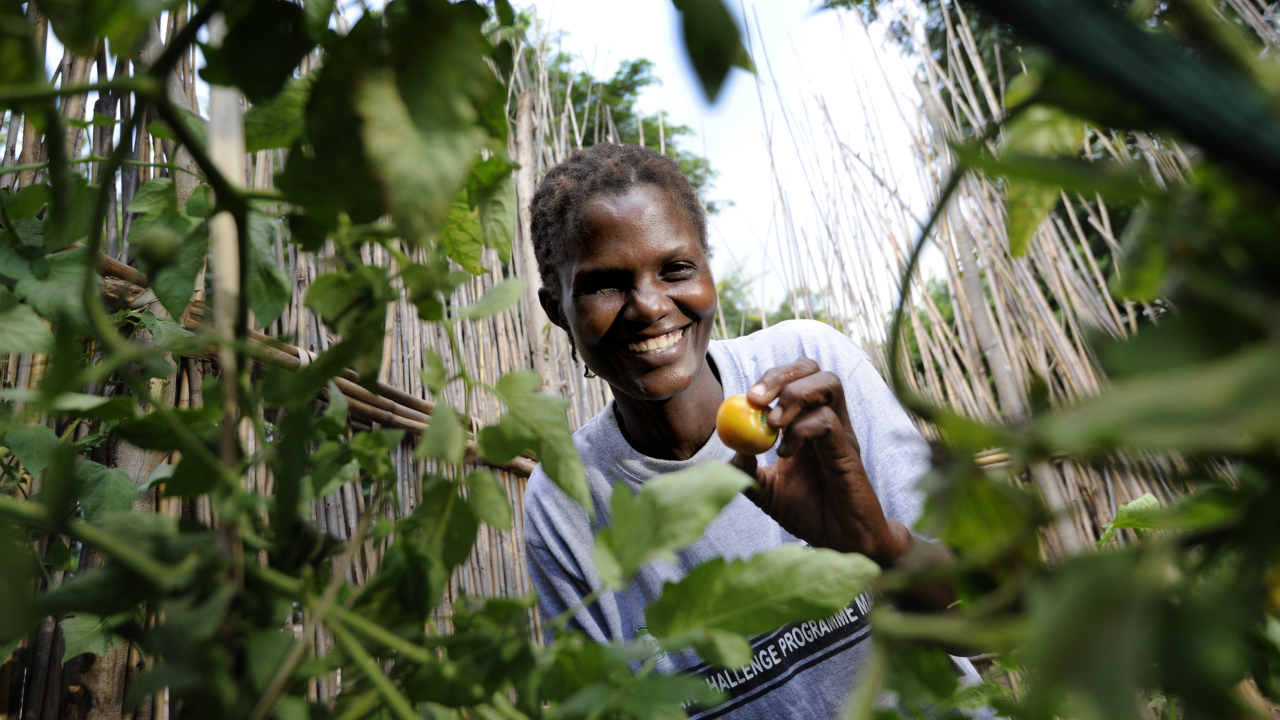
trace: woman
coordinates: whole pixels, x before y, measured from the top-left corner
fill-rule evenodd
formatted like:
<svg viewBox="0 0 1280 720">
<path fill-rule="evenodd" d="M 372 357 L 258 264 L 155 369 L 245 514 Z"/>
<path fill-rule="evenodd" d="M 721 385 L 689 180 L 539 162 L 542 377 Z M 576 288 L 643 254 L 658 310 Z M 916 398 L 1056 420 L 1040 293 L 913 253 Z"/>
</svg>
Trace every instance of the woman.
<svg viewBox="0 0 1280 720">
<path fill-rule="evenodd" d="M 734 499 L 675 564 L 660 560 L 643 567 L 626 591 L 605 593 L 572 621 L 596 641 L 629 640 L 645 635 L 644 606 L 693 567 L 714 557 L 742 558 L 791 541 L 866 555 L 887 568 L 903 562 L 946 559 L 946 553 L 907 530 L 923 509 L 913 483 L 929 468 L 929 449 L 863 352 L 849 338 L 820 322 L 791 320 L 738 340 L 710 342 L 718 298 L 710 271 L 705 212 L 700 199 L 671 159 L 633 145 L 597 145 L 551 169 L 532 200 L 532 237 L 543 284 L 539 296 L 550 320 L 565 331 L 588 368 L 611 385 L 615 400 L 574 435 L 592 491 L 596 523 L 536 469 L 524 502 L 527 559 L 545 618 L 563 613 L 603 584 L 593 562 L 593 532 L 609 523 L 609 500 L 615 484 L 635 493 L 648 478 L 706 462 L 731 462 L 756 477 L 760 490 Z M 658 670 L 696 672 L 731 699 L 694 717 L 835 718 L 870 650 L 865 615 L 869 600 L 862 597 L 834 622 L 786 628 L 752 641 L 758 663 L 738 674 L 725 674 L 688 652 L 663 655 Z M 725 446 L 715 433 L 715 413 L 724 397 L 745 392 L 759 406 L 774 404 L 767 421 L 784 434 L 780 444 L 761 458 L 741 456 Z M 933 587 L 899 600 L 918 610 L 942 610 L 954 599 L 949 587 Z"/>
</svg>

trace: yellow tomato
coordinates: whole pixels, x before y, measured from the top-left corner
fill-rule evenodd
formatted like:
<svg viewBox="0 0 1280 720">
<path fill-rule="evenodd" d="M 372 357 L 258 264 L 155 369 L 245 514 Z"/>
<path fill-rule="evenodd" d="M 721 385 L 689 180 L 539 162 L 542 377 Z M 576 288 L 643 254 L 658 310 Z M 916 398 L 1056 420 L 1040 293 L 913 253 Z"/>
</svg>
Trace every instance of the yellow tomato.
<svg viewBox="0 0 1280 720">
<path fill-rule="evenodd" d="M 778 431 L 767 424 L 768 407 L 760 408 L 749 402 L 745 394 L 738 394 L 725 399 L 718 409 L 716 419 L 716 427 L 718 435 L 727 446 L 743 454 L 756 455 L 768 451 L 777 440 Z"/>
</svg>

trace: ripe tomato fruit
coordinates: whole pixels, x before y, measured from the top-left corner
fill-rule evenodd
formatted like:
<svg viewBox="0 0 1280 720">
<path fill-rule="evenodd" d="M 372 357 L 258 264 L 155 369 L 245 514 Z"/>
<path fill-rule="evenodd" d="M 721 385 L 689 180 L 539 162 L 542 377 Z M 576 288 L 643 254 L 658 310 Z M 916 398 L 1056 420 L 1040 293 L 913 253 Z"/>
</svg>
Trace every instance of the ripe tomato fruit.
<svg viewBox="0 0 1280 720">
<path fill-rule="evenodd" d="M 778 439 L 778 431 L 767 424 L 768 407 L 760 408 L 749 402 L 745 394 L 738 394 L 725 399 L 718 409 L 716 419 L 717 434 L 726 445 L 742 454 L 755 455 L 768 451 Z"/>
</svg>

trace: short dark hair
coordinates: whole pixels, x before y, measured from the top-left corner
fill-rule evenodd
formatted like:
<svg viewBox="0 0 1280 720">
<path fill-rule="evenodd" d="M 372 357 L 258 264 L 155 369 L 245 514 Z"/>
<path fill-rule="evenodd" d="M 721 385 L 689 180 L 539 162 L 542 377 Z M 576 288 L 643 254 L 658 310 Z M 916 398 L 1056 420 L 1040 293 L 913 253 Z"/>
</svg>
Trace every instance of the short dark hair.
<svg viewBox="0 0 1280 720">
<path fill-rule="evenodd" d="M 621 194 L 638 185 L 649 184 L 666 191 L 697 232 L 703 250 L 708 251 L 706 211 L 702 201 L 674 160 L 652 150 L 629 144 L 600 143 L 585 151 L 578 150 L 549 171 L 535 192 L 530 205 L 532 242 L 542 284 L 556 294 L 560 291 L 559 267 L 565 262 L 575 241 L 583 238 L 582 217 L 586 206 L 594 198 L 603 194 Z"/>
</svg>

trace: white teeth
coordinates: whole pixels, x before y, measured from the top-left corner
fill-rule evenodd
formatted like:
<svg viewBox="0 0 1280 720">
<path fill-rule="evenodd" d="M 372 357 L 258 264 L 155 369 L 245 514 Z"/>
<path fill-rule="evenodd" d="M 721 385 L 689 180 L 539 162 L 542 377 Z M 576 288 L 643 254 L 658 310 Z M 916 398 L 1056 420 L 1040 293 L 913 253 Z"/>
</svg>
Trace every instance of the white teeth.
<svg viewBox="0 0 1280 720">
<path fill-rule="evenodd" d="M 627 348 L 632 351 L 642 354 L 648 354 L 660 352 L 676 344 L 684 335 L 686 329 L 682 328 L 675 331 L 653 338 L 648 339 L 642 342 L 629 344 Z"/>
</svg>

